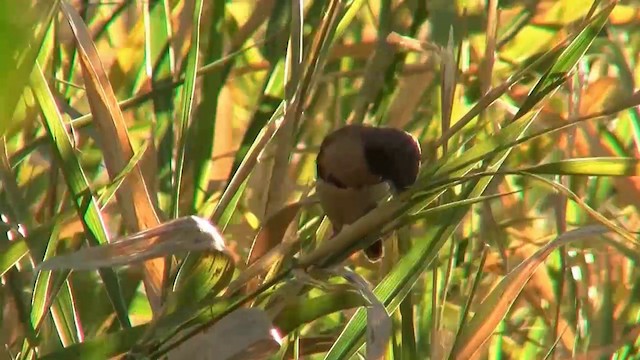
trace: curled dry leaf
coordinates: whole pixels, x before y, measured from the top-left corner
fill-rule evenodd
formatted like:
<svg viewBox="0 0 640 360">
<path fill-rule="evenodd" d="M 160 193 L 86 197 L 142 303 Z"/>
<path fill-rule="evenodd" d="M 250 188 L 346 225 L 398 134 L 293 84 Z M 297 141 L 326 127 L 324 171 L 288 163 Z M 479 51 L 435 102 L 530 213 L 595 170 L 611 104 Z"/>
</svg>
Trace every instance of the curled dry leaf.
<svg viewBox="0 0 640 360">
<path fill-rule="evenodd" d="M 273 326 L 269 317 L 265 311 L 257 308 L 241 308 L 224 317 L 208 330 L 196 335 L 168 354 L 168 360 L 180 360 L 184 359 L 195 360 L 267 359 L 280 349 L 282 340 Z"/>
<path fill-rule="evenodd" d="M 370 304 L 367 309 L 366 352 L 366 360 L 375 360 L 384 359 L 384 357 L 389 340 L 391 336 L 392 326 L 391 320 L 383 303 L 374 294 L 366 280 L 356 273 L 345 268 L 334 272 L 335 274 L 343 277 L 357 289 L 361 294 Z"/>
<path fill-rule="evenodd" d="M 85 248 L 74 253 L 54 257 L 39 265 L 37 270 L 57 270 L 62 269 L 85 270 L 91 270 L 104 267 L 121 266 L 166 256 L 180 252 L 210 250 L 226 253 L 225 240 L 214 226 L 205 219 L 195 216 L 186 216 L 117 240 L 105 245 Z"/>
</svg>

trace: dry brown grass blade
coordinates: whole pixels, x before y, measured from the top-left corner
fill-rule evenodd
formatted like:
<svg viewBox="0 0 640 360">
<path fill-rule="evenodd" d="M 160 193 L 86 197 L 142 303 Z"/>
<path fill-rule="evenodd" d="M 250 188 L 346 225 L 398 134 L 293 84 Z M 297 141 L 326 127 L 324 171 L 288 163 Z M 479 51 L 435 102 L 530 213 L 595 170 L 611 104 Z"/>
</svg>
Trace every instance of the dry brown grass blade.
<svg viewBox="0 0 640 360">
<path fill-rule="evenodd" d="M 497 266 L 501 269 L 498 273 L 503 274 L 503 265 L 507 264 L 507 272 L 521 261 L 534 255 L 539 248 L 541 241 L 546 241 L 531 223 L 531 220 L 520 223 L 515 223 L 505 229 L 510 236 L 509 248 L 506 256 L 496 253 L 491 254 L 493 258 L 485 263 L 485 271 L 494 273 Z M 542 314 L 541 318 L 550 328 L 554 328 L 555 312 L 557 305 L 557 299 L 553 288 L 554 284 L 550 274 L 544 271 L 536 271 L 523 290 L 523 297 L 538 314 Z M 528 211 L 522 202 L 518 201 L 515 195 L 500 197 L 503 202 L 501 214 L 510 214 L 516 218 L 518 213 L 523 218 L 527 217 Z M 564 329 L 559 336 L 559 340 L 565 348 L 571 349 L 575 341 L 574 327 L 568 326 L 568 321 L 561 315 L 557 320 L 558 329 Z M 512 189 L 503 183 L 500 187 L 504 193 Z M 547 306 L 543 307 L 539 306 L 541 301 L 546 301 Z M 502 259 L 507 258 L 507 263 Z M 486 266 L 489 262 L 493 265 Z"/>
<path fill-rule="evenodd" d="M 576 134 L 576 141 L 580 141 L 590 146 L 586 147 L 577 147 L 576 156 L 591 156 L 614 157 L 619 155 L 607 142 L 607 140 L 601 135 L 597 125 L 593 123 L 589 122 L 581 129 Z M 618 200 L 621 204 L 638 206 L 640 203 L 640 178 L 636 177 L 616 177 L 613 180 L 618 191 L 626 196 L 621 196 Z"/>
<path fill-rule="evenodd" d="M 440 54 L 441 48 L 434 44 L 422 41 L 406 36 L 401 35 L 396 32 L 390 32 L 386 38 L 386 41 L 391 44 L 407 51 L 424 52 L 435 52 L 436 54 Z"/>
<path fill-rule="evenodd" d="M 389 111 L 387 116 L 388 120 L 387 125 L 391 127 L 400 128 L 405 128 L 422 104 L 424 92 L 432 85 L 435 75 L 435 71 L 424 71 L 408 75 L 400 80 L 398 87 L 397 94 L 394 98 L 393 102 L 390 106 Z M 420 64 L 428 68 L 434 68 L 434 58 L 430 56 Z"/>
<path fill-rule="evenodd" d="M 274 149 L 274 157 L 266 162 L 269 174 L 264 206 L 264 218 L 268 218 L 282 207 L 287 202 L 287 197 L 291 192 L 288 175 L 290 155 L 295 146 L 295 137 L 296 131 L 301 121 L 302 109 L 301 105 L 306 97 L 308 88 L 303 88 L 300 81 L 304 72 L 303 63 L 303 30 L 304 24 L 303 5 L 301 1 L 292 1 L 291 15 L 292 15 L 290 34 L 285 63 L 285 74 L 286 80 L 285 89 L 285 104 L 283 125 L 280 130 L 275 136 L 275 142 L 271 144 Z"/>
<path fill-rule="evenodd" d="M 278 108 L 270 120 L 265 126 L 252 145 L 235 174 L 224 191 L 211 217 L 213 223 L 217 223 L 236 194 L 236 192 L 254 169 L 259 156 L 270 142 L 272 138 L 283 132 L 282 128 L 286 126 L 283 137 L 290 140 L 297 124 L 288 124 L 300 120 L 305 99 L 311 95 L 307 93 L 311 90 L 313 82 L 317 76 L 316 72 L 324 65 L 325 59 L 320 52 L 327 38 L 327 34 L 336 21 L 337 15 L 342 7 L 342 3 L 338 1 L 331 1 L 319 31 L 313 40 L 306 58 L 306 65 L 299 63 L 302 55 L 301 44 L 297 41 L 292 41 L 292 46 L 300 49 L 292 49 L 290 58 L 295 58 L 292 75 L 300 80 L 293 79 L 287 83 L 287 101 Z M 274 183 L 271 174 L 276 173 L 279 179 L 287 179 L 284 172 L 288 165 L 288 156 L 293 147 L 291 142 L 280 146 L 280 149 L 289 150 L 289 153 L 282 151 L 277 156 L 280 163 L 273 165 L 267 164 L 269 182 Z M 273 189 L 269 184 L 265 205 L 265 214 L 271 209 L 278 209 L 277 203 L 284 198 L 281 184 L 276 184 Z M 287 161 L 284 161 L 282 154 L 287 154 Z M 297 69 L 307 69 L 304 74 Z M 298 22 L 303 21 L 299 17 Z M 292 84 L 297 87 L 292 88 Z"/>
<path fill-rule="evenodd" d="M 254 170 L 260 155 L 270 142 L 281 126 L 283 122 L 283 117 L 278 113 L 282 108 L 282 104 L 273 116 L 261 131 L 252 145 L 244 159 L 242 161 L 235 174 L 229 182 L 218 202 L 211 217 L 212 223 L 217 223 L 220 219 L 238 190 Z"/>
<path fill-rule="evenodd" d="M 378 37 L 373 55 L 369 59 L 366 66 L 363 81 L 358 96 L 353 105 L 353 110 L 350 115 L 349 123 L 363 123 L 371 105 L 382 90 L 385 83 L 385 76 L 389 68 L 393 63 L 398 50 L 398 41 L 404 38 L 397 33 L 405 33 L 407 29 L 407 24 L 397 20 L 397 9 L 390 8 L 389 11 L 389 24 L 385 26 L 381 23 L 377 33 Z"/>
<path fill-rule="evenodd" d="M 255 9 L 260 9 L 260 11 L 253 11 L 250 16 L 234 36 L 229 47 L 231 49 L 239 49 L 246 41 L 268 18 L 272 12 L 275 5 L 275 0 L 257 0 L 256 2 Z"/>
<path fill-rule="evenodd" d="M 182 252 L 212 250 L 227 254 L 225 240 L 218 230 L 205 219 L 194 216 L 186 216 L 131 235 L 101 246 L 85 247 L 73 253 L 61 255 L 51 258 L 37 266 L 36 270 L 58 270 L 62 269 L 85 270 L 93 270 L 103 267 L 123 266 L 133 264 L 149 259 L 163 257 Z"/>
<path fill-rule="evenodd" d="M 246 293 L 249 293 L 256 288 L 259 283 L 264 280 L 266 274 L 271 270 L 276 269 L 274 263 L 280 261 L 284 256 L 292 251 L 300 242 L 296 239 L 293 240 L 295 241 L 283 242 L 279 244 L 253 263 L 228 285 L 225 291 L 226 295 L 234 294 L 239 291 L 245 289 Z"/>
<path fill-rule="evenodd" d="M 497 38 L 498 18 L 498 0 L 489 0 L 487 7 L 488 7 L 487 27 L 486 38 L 486 46 L 484 59 L 482 65 L 483 68 L 480 77 L 481 90 L 483 95 L 491 88 L 493 68 L 494 67 Z"/>
<path fill-rule="evenodd" d="M 394 43 L 390 42 L 386 39 L 376 41 L 376 46 L 372 55 L 367 63 L 363 77 L 363 82 L 352 112 L 349 119 L 349 123 L 362 123 L 371 104 L 381 90 L 385 82 L 384 75 L 387 69 L 393 62 L 396 52 L 396 47 Z"/>
<path fill-rule="evenodd" d="M 281 261 L 284 256 L 291 251 L 298 242 L 295 232 L 291 225 L 297 215 L 302 207 L 316 202 L 307 199 L 287 205 L 267 220 L 255 237 L 247 261 L 248 268 L 228 287 L 228 292 L 232 293 L 238 290 L 241 286 L 245 286 L 245 291 L 249 293 L 257 288 L 262 280 L 264 280 L 264 275 L 270 271 L 274 271 L 280 267 L 276 264 Z"/>
<path fill-rule="evenodd" d="M 443 134 L 447 133 L 450 128 L 455 96 L 457 81 L 458 62 L 456 58 L 454 42 L 454 37 L 453 28 L 450 28 L 448 42 L 446 48 L 442 49 L 441 54 L 441 71 L 442 75 L 441 82 L 441 107 L 442 111 L 441 122 L 441 130 Z M 444 154 L 447 154 L 448 150 L 448 142 L 445 140 L 442 144 Z"/>
<path fill-rule="evenodd" d="M 626 343 L 630 343 L 636 340 L 640 335 L 640 327 L 635 326 L 632 330 L 628 332 L 624 335 L 617 341 L 612 344 L 605 346 L 593 348 L 582 354 L 578 354 L 571 357 L 566 357 L 562 360 L 588 360 L 600 358 L 610 358 Z"/>
<path fill-rule="evenodd" d="M 415 64 L 405 64 L 404 71 L 414 67 L 423 68 L 428 70 L 412 73 L 408 73 L 399 80 L 396 93 L 388 111 L 387 118 L 387 125 L 393 127 L 404 128 L 411 120 L 420 106 L 424 92 L 431 86 L 436 74 L 436 66 L 439 61 L 442 50 L 435 45 L 405 36 L 403 36 L 395 32 L 391 32 L 386 38 L 386 42 L 396 47 L 400 50 L 417 52 L 421 54 L 420 60 Z"/>
<path fill-rule="evenodd" d="M 248 266 L 226 289 L 226 294 L 233 294 L 243 288 L 248 293 L 255 289 L 269 272 L 279 268 L 276 263 L 298 246 L 299 240 L 291 226 L 292 222 L 299 212 L 302 207 L 315 204 L 318 200 L 310 198 L 304 198 L 304 199 L 286 206 L 266 221 L 254 239 L 247 261 Z"/>
<path fill-rule="evenodd" d="M 551 329 L 554 325 L 555 317 L 555 311 L 558 305 L 553 286 L 553 280 L 547 272 L 543 271 L 538 271 L 530 278 L 523 291 L 523 296 L 530 305 L 532 307 L 537 309 L 538 313 L 543 314 L 542 319 Z M 525 223 L 508 229 L 509 233 L 512 238 L 510 243 L 509 270 L 513 266 L 518 265 L 514 262 L 533 257 L 538 249 L 541 240 L 539 232 L 529 223 Z M 561 316 L 557 319 L 558 329 L 564 329 L 559 336 L 559 340 L 565 348 L 571 349 L 575 341 L 575 333 L 574 328 L 569 326 L 565 317 Z M 543 308 L 539 305 L 541 301 L 545 301 L 548 305 Z M 517 208 L 504 212 L 523 212 Z M 521 203 L 517 206 L 523 206 Z"/>
<path fill-rule="evenodd" d="M 549 255 L 553 251 L 559 247 L 570 243 L 574 241 L 604 234 L 609 230 L 599 225 L 592 225 L 566 232 L 540 249 L 532 256 L 524 261 L 506 276 L 502 280 L 483 301 L 476 311 L 474 316 L 469 322 L 465 324 L 451 352 L 449 359 L 464 360 L 473 358 L 482 345 L 489 339 L 498 324 L 504 317 L 520 294 L 527 282 Z"/>
<path fill-rule="evenodd" d="M 262 227 L 254 239 L 247 261 L 247 265 L 250 265 L 276 246 L 281 242 L 288 227 L 298 213 L 300 209 L 306 203 L 302 202 L 296 202 L 286 206 L 270 217 Z"/>
<path fill-rule="evenodd" d="M 620 97 L 620 84 L 615 78 L 609 77 L 604 77 L 591 83 L 584 89 L 583 98 L 580 105 L 580 115 L 583 116 L 603 111 L 609 103 L 614 102 Z M 620 154 L 607 143 L 607 139 L 600 135 L 600 131 L 596 123 L 588 122 L 579 127 L 581 131 L 576 132 L 576 143 L 584 145 L 576 147 L 576 156 L 619 156 Z M 626 195 L 618 199 L 621 203 L 636 206 L 640 204 L 640 180 L 636 177 L 617 177 L 613 179 L 620 192 Z M 631 103 L 636 102 L 633 106 L 637 104 L 638 95 L 634 94 L 629 99 Z"/>
<path fill-rule="evenodd" d="M 420 49 L 420 59 L 415 65 L 431 70 L 406 75 L 399 79 L 396 93 L 390 106 L 387 116 L 387 125 L 392 127 L 405 128 L 418 110 L 423 100 L 423 96 L 425 92 L 432 84 L 436 75 L 436 64 L 438 57 L 438 52 L 431 51 L 427 51 Z M 387 38 L 387 42 L 396 44 L 396 46 L 401 46 L 407 42 L 413 46 L 420 46 L 421 42 L 417 40 L 402 37 L 396 33 L 391 33 Z M 404 69 L 408 68 L 406 63 Z"/>
<path fill-rule="evenodd" d="M 288 176 L 290 156 L 295 146 L 295 135 L 301 120 L 306 99 L 310 98 L 320 71 L 324 66 L 326 59 L 326 50 L 331 42 L 329 35 L 337 24 L 337 20 L 344 6 L 341 1 L 331 1 L 320 24 L 320 29 L 311 42 L 308 52 L 304 55 L 303 48 L 303 28 L 304 24 L 303 11 L 303 2 L 292 1 L 292 22 L 286 59 L 285 74 L 286 78 L 284 116 L 279 130 L 274 136 L 276 141 L 269 146 L 273 149 L 273 157 L 263 164 L 266 174 L 264 201 L 264 218 L 268 218 L 282 207 L 291 193 L 290 180 Z"/>
<path fill-rule="evenodd" d="M 349 123 L 362 123 L 371 104 L 379 93 L 384 85 L 385 81 L 384 77 L 387 69 L 393 62 L 396 52 L 395 47 L 384 39 L 378 42 L 377 46 L 373 55 L 368 62 L 366 67 L 363 82 L 358 97 L 353 106 L 353 110 L 350 116 Z"/>
<path fill-rule="evenodd" d="M 111 179 L 117 176 L 125 167 L 134 154 L 129 138 L 126 124 L 116 98 L 101 61 L 94 43 L 91 38 L 86 25 L 74 8 L 65 1 L 61 1 L 60 6 L 72 29 L 77 44 L 80 64 L 82 68 L 87 96 L 98 134 L 98 142 L 102 149 L 108 173 Z M 156 227 L 159 223 L 158 218 L 149 195 L 145 180 L 140 167 L 137 164 L 125 179 L 116 194 L 117 200 L 122 212 L 124 222 L 132 233 L 149 228 Z M 144 280 L 148 298 L 155 313 L 159 309 L 164 273 L 164 262 L 161 258 L 144 263 L 145 273 Z"/>
<path fill-rule="evenodd" d="M 384 305 L 374 294 L 369 283 L 358 274 L 346 268 L 335 271 L 330 271 L 339 276 L 341 276 L 357 289 L 360 293 L 370 304 L 367 308 L 366 351 L 366 359 L 371 360 L 384 360 L 387 347 L 392 331 L 392 323 Z"/>
<path fill-rule="evenodd" d="M 609 76 L 600 78 L 588 84 L 582 90 L 579 111 L 579 115 L 582 116 L 601 111 L 606 108 L 607 105 L 620 97 L 621 84 L 618 79 Z"/>
<path fill-rule="evenodd" d="M 557 300 L 552 288 L 552 280 L 546 272 L 541 271 L 537 271 L 528 282 L 523 292 L 523 296 L 527 301 L 531 307 L 537 310 L 545 324 L 550 328 L 554 328 L 557 322 L 557 328 L 563 330 L 557 334 L 558 344 L 562 344 L 566 349 L 572 349 L 575 343 L 576 337 L 575 329 L 570 324 L 568 320 L 563 316 L 556 317 L 556 310 L 558 306 Z M 545 300 L 547 306 L 543 307 L 538 305 Z"/>
<path fill-rule="evenodd" d="M 286 206 L 268 219 L 255 237 L 247 262 L 248 267 L 244 274 L 240 275 L 233 284 L 229 286 L 229 292 L 237 291 L 233 285 L 243 285 L 248 294 L 259 286 L 261 281 L 265 280 L 264 275 L 272 275 L 280 268 L 279 264 L 286 255 L 300 242 L 296 234 L 295 227 L 291 226 L 293 221 L 299 213 L 301 207 L 314 204 L 315 200 L 305 199 Z"/>
<path fill-rule="evenodd" d="M 215 180 L 226 180 L 226 176 L 230 172 L 233 165 L 233 157 L 224 155 L 231 154 L 236 150 L 237 145 L 234 141 L 233 132 L 233 122 L 234 116 L 233 107 L 234 101 L 232 93 L 232 85 L 226 84 L 220 92 L 217 110 L 214 138 L 214 146 L 212 160 L 211 176 L 210 181 Z"/>
<path fill-rule="evenodd" d="M 274 140 L 270 145 L 271 149 L 267 148 L 267 151 L 272 150 L 274 155 L 262 162 L 266 175 L 263 183 L 266 189 L 263 200 L 263 218 L 268 218 L 275 214 L 287 201 L 287 197 L 291 192 L 291 182 L 289 178 L 289 162 L 291 151 L 294 146 L 294 141 L 295 129 L 297 121 L 293 117 L 294 112 L 285 110 L 283 124 L 279 131 L 274 135 Z"/>
<path fill-rule="evenodd" d="M 463 128 L 477 116 L 501 96 L 516 83 L 521 79 L 518 77 L 513 77 L 508 79 L 499 85 L 489 90 L 486 94 L 482 96 L 474 106 L 452 126 L 448 130 L 444 131 L 442 136 L 433 144 L 434 149 L 446 143 L 449 139 Z"/>
</svg>

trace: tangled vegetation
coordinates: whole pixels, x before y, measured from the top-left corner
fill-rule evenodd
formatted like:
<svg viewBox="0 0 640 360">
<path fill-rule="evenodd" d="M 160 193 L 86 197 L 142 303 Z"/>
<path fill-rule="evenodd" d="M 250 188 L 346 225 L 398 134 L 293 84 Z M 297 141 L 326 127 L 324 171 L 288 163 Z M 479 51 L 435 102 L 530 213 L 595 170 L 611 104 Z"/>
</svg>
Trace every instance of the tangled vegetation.
<svg viewBox="0 0 640 360">
<path fill-rule="evenodd" d="M 572 0 L 267 0 L 31 1 L 0 3 L 0 123 L 0 306 L 2 359 L 208 358 L 331 359 L 545 359 L 635 359 L 640 351 L 640 273 L 634 268 L 640 257 L 637 234 L 640 200 L 640 98 L 635 83 L 640 77 L 640 1 Z M 421 143 L 423 162 L 416 182 L 334 236 L 315 195 L 316 157 L 323 136 L 349 122 L 405 129 Z M 385 257 L 379 262 L 369 263 L 360 252 L 381 234 L 385 235 Z"/>
</svg>

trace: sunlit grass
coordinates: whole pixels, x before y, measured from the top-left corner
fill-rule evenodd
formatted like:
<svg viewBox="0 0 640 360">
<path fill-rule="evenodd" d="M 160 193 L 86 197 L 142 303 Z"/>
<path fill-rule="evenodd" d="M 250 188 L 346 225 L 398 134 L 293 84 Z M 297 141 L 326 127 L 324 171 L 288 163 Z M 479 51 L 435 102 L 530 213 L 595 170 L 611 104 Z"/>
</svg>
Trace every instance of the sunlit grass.
<svg viewBox="0 0 640 360">
<path fill-rule="evenodd" d="M 192 358 L 210 351 L 222 359 L 235 353 L 251 359 L 265 354 L 274 359 L 344 359 L 364 356 L 397 359 L 635 358 L 639 350 L 640 286 L 635 268 L 638 261 L 640 112 L 636 82 L 640 3 L 572 0 L 504 1 L 337 1 L 205 1 L 91 2 L 61 1 L 0 5 L 0 36 L 0 75 L 5 84 L 0 89 L 0 252 L 1 358 L 98 359 L 121 356 Z M 330 239 L 331 227 L 314 198 L 315 155 L 324 136 L 336 127 L 355 122 L 403 128 L 420 140 L 424 163 L 417 183 Z M 359 252 L 381 232 L 386 235 L 386 256 L 381 263 L 369 264 Z"/>
</svg>

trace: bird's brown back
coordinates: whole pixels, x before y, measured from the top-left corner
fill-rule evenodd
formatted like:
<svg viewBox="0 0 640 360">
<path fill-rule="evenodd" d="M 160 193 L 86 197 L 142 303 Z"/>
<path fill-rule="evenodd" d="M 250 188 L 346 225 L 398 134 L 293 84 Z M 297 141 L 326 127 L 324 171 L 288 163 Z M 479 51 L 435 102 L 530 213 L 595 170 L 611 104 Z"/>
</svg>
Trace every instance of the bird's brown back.
<svg viewBox="0 0 640 360">
<path fill-rule="evenodd" d="M 373 174 L 370 170 L 366 159 L 363 135 L 365 134 L 361 125 L 349 125 L 337 130 L 329 135 L 323 140 L 317 160 L 317 173 L 320 178 L 341 188 L 359 188 L 376 184 L 381 182 L 382 178 L 378 175 Z"/>
</svg>

